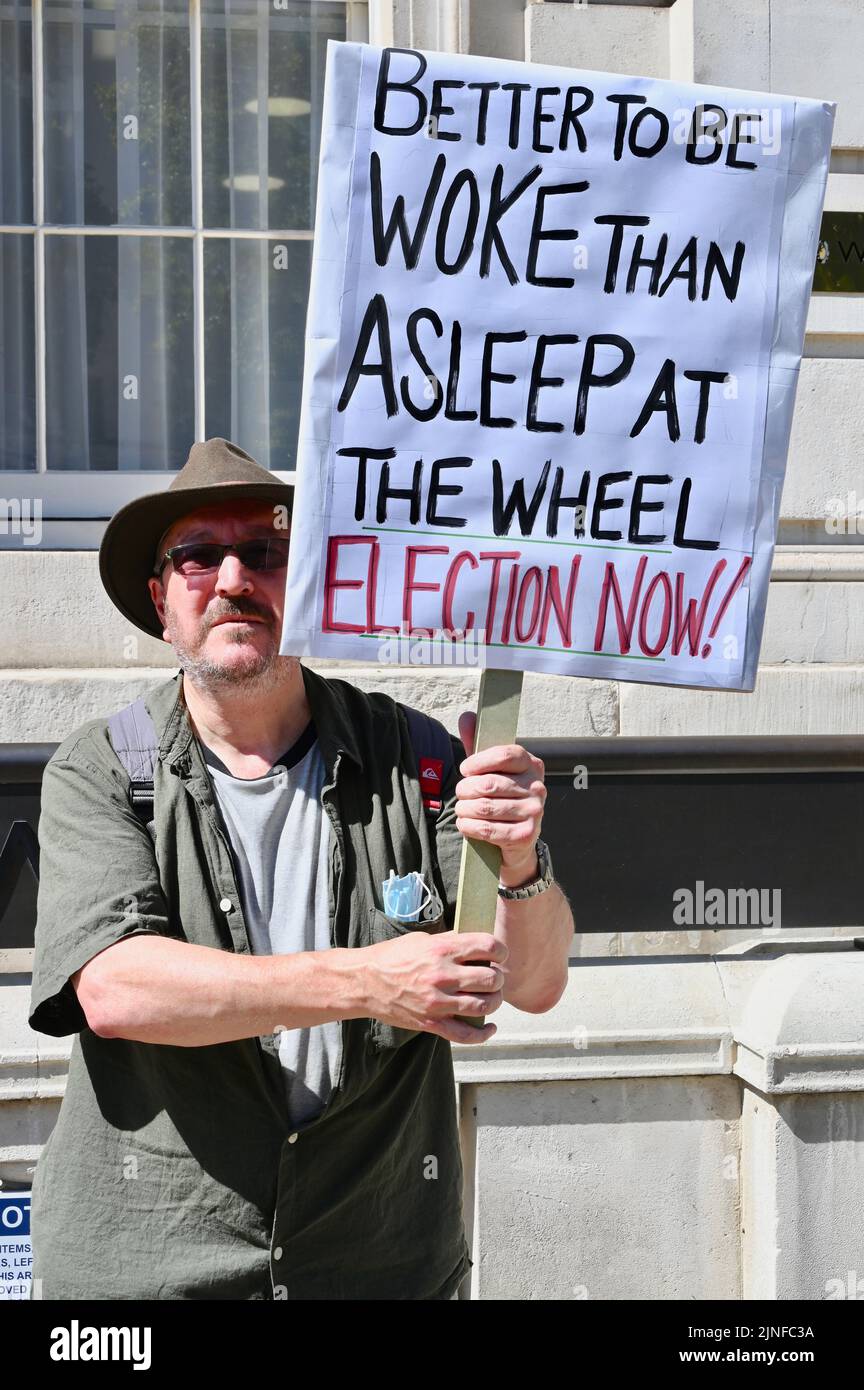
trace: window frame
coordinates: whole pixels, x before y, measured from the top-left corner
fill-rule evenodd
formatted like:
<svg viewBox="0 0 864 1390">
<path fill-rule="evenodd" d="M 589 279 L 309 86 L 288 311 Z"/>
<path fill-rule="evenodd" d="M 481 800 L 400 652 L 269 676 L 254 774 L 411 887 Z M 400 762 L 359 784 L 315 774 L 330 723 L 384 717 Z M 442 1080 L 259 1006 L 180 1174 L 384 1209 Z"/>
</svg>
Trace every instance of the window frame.
<svg viewBox="0 0 864 1390">
<path fill-rule="evenodd" d="M 44 137 L 45 103 L 44 70 L 44 0 L 30 0 L 32 35 L 32 73 L 34 220 L 32 224 L 0 224 L 0 233 L 33 237 L 36 444 L 34 469 L 0 469 L 0 499 L 25 498 L 41 509 L 43 547 L 63 549 L 98 549 L 105 523 L 119 507 L 139 497 L 168 486 L 176 474 L 174 470 L 145 471 L 129 470 L 48 469 L 46 441 L 46 339 L 45 282 L 46 238 L 54 236 L 169 237 L 192 241 L 194 436 L 188 444 L 205 439 L 206 406 L 204 351 L 204 251 L 207 240 L 313 241 L 314 229 L 297 228 L 235 229 L 203 226 L 202 0 L 189 0 L 192 219 L 190 226 L 109 225 L 105 226 L 45 223 Z M 369 0 L 315 0 L 316 5 L 331 6 L 344 12 L 348 41 L 369 41 Z M 0 528 L 0 550 L 23 550 L 21 539 Z M 295 472 L 272 470 L 278 480 L 294 483 Z"/>
</svg>

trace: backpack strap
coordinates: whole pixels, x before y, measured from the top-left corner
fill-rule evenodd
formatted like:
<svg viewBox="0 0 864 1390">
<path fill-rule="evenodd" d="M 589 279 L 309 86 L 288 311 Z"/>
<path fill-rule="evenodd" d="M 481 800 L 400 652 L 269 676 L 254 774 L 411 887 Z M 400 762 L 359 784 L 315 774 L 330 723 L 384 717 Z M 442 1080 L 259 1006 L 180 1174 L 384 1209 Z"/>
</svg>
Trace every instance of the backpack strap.
<svg viewBox="0 0 864 1390">
<path fill-rule="evenodd" d="M 442 790 L 454 766 L 454 759 L 451 736 L 440 722 L 409 706 L 399 703 L 406 716 L 411 740 L 419 773 L 422 800 L 425 808 L 430 815 L 437 816 L 442 806 Z"/>
<path fill-rule="evenodd" d="M 108 732 L 114 750 L 130 778 L 130 799 L 133 807 L 145 823 L 153 819 L 154 793 L 154 770 L 159 745 L 154 724 L 141 697 L 108 718 Z M 442 808 L 442 790 L 454 766 L 453 748 L 450 735 L 440 722 L 416 709 L 400 703 L 400 707 L 405 713 L 418 770 L 424 808 L 435 817 Z"/>
<path fill-rule="evenodd" d="M 146 823 L 153 819 L 154 787 L 154 769 L 159 747 L 155 727 L 143 699 L 139 698 L 111 716 L 108 721 L 108 734 L 115 752 L 130 777 L 130 798 L 133 808 Z"/>
</svg>

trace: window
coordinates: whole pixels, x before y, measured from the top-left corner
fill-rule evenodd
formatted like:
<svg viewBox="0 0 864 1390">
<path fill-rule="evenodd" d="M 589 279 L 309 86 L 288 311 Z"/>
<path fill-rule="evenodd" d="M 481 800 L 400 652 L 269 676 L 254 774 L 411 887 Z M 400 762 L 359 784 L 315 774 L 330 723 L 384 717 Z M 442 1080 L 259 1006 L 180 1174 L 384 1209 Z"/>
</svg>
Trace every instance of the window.
<svg viewBox="0 0 864 1390">
<path fill-rule="evenodd" d="M 151 476 L 182 467 L 193 439 L 221 434 L 237 441 L 264 465 L 282 473 L 294 467 L 327 40 L 346 38 L 346 4 L 328 0 L 0 0 L 0 470 L 47 500 L 46 516 L 108 516 L 123 500 L 159 485 Z M 93 487 L 80 474 L 101 475 Z"/>
<path fill-rule="evenodd" d="M 701 957 L 720 953 L 763 954 L 793 950 L 850 949 L 862 935 L 860 852 L 864 829 L 864 737 L 786 737 L 630 738 L 526 739 L 526 747 L 545 761 L 548 792 L 543 827 L 557 878 L 573 906 L 576 928 L 572 957 Z M 31 969 L 38 886 L 38 819 L 43 769 L 56 744 L 0 746 L 0 973 Z"/>
</svg>

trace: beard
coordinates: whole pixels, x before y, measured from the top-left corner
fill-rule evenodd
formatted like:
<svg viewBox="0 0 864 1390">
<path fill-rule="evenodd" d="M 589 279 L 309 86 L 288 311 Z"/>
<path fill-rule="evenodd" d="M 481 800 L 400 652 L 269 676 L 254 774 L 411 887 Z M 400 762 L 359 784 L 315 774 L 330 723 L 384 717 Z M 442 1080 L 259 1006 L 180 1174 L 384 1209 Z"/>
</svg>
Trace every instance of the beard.
<svg viewBox="0 0 864 1390">
<path fill-rule="evenodd" d="M 246 687 L 263 694 L 284 682 L 297 658 L 280 655 L 277 648 L 271 645 L 266 651 L 250 651 L 243 661 L 218 659 L 203 653 L 202 649 L 210 629 L 204 629 L 198 642 L 193 646 L 188 645 L 180 633 L 175 614 L 165 601 L 165 629 L 169 635 L 181 669 L 195 687 L 203 692 L 215 693 L 230 688 Z"/>
</svg>

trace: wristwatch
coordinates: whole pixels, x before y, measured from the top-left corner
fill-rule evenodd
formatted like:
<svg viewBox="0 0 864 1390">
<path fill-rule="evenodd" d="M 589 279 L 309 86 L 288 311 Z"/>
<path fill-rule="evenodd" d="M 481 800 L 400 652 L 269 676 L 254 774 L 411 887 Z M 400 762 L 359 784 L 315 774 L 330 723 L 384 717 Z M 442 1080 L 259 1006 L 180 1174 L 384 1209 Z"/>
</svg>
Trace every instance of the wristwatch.
<svg viewBox="0 0 864 1390">
<path fill-rule="evenodd" d="M 505 900 L 522 900 L 529 899 L 545 891 L 555 882 L 549 849 L 545 842 L 538 838 L 535 844 L 539 865 L 539 872 L 537 877 L 528 884 L 518 888 L 508 888 L 498 883 L 498 895 Z"/>
</svg>

